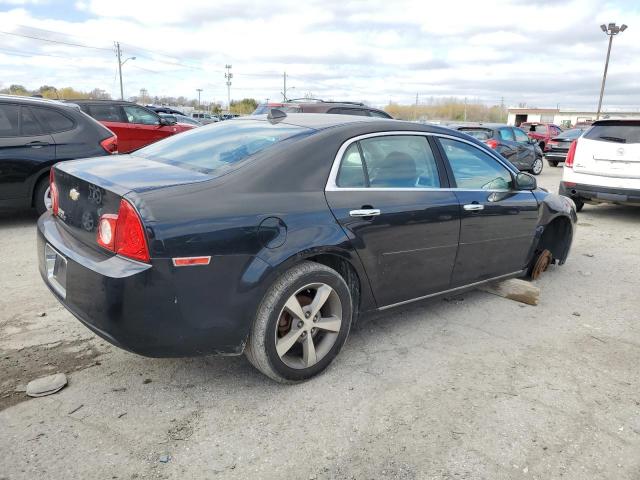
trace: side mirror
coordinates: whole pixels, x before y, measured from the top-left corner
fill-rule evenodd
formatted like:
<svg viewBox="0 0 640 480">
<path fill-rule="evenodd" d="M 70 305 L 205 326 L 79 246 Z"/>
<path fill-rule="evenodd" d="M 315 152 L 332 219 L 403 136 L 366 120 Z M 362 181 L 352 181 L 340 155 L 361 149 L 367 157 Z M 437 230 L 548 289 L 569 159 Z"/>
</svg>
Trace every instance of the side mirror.
<svg viewBox="0 0 640 480">
<path fill-rule="evenodd" d="M 534 176 L 528 173 L 523 172 L 519 172 L 516 176 L 516 186 L 517 190 L 535 190 L 537 187 L 537 182 Z"/>
</svg>

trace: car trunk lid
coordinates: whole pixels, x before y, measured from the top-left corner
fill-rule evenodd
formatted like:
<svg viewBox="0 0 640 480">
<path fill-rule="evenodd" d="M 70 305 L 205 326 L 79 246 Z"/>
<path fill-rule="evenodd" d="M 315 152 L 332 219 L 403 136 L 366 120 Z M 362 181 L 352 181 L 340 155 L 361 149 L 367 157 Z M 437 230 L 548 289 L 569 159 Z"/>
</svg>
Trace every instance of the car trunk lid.
<svg viewBox="0 0 640 480">
<path fill-rule="evenodd" d="M 96 241 L 97 230 L 100 217 L 105 214 L 118 214 L 121 199 L 130 192 L 141 192 L 164 187 L 209 180 L 211 176 L 198 172 L 158 162 L 146 158 L 123 156 L 103 157 L 60 163 L 54 169 L 55 182 L 58 193 L 58 217 L 67 231 L 87 245 L 99 248 Z"/>
</svg>

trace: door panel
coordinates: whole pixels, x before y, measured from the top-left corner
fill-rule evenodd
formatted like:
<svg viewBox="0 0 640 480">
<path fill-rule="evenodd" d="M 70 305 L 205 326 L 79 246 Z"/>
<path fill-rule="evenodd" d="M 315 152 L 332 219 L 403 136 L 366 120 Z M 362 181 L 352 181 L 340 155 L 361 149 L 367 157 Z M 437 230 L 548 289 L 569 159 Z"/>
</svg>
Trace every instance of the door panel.
<svg viewBox="0 0 640 480">
<path fill-rule="evenodd" d="M 457 250 L 460 221 L 460 211 L 457 198 L 452 191 L 326 191 L 327 201 L 336 218 L 350 238 L 365 268 L 379 307 L 434 293 L 449 288 L 451 274 Z M 351 217 L 350 211 L 364 208 L 380 209 L 380 215 L 371 217 Z"/>
<path fill-rule="evenodd" d="M 452 278 L 452 287 L 460 286 L 524 269 L 533 242 L 538 219 L 538 203 L 532 192 L 514 190 L 514 182 L 512 173 L 492 156 L 473 145 L 461 141 L 442 138 L 439 141 L 450 166 L 457 188 L 455 192 L 461 207 L 460 243 Z"/>
</svg>

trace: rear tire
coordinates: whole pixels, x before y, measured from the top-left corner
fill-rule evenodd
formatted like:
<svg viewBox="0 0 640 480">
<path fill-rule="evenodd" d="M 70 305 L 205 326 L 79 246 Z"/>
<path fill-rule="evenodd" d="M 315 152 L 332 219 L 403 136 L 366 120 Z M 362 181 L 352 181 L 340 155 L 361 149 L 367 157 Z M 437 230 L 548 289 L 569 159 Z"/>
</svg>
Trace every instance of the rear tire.
<svg viewBox="0 0 640 480">
<path fill-rule="evenodd" d="M 39 180 L 34 190 L 33 205 L 39 215 L 41 215 L 48 210 L 50 203 L 49 176 L 47 176 Z"/>
<path fill-rule="evenodd" d="M 548 165 L 551 167 L 557 167 L 558 165 L 558 161 L 555 161 L 547 160 Z"/>
<path fill-rule="evenodd" d="M 251 329 L 245 350 L 245 354 L 252 365 L 272 379 L 282 383 L 294 383 L 306 380 L 322 372 L 338 354 L 345 342 L 351 326 L 353 308 L 351 295 L 345 280 L 334 270 L 322 264 L 306 261 L 293 267 L 280 276 L 264 296 Z"/>
<path fill-rule="evenodd" d="M 542 158 L 538 157 L 537 156 L 532 165 L 531 169 L 531 173 L 534 175 L 538 175 L 542 172 L 543 168 L 543 163 Z"/>
</svg>

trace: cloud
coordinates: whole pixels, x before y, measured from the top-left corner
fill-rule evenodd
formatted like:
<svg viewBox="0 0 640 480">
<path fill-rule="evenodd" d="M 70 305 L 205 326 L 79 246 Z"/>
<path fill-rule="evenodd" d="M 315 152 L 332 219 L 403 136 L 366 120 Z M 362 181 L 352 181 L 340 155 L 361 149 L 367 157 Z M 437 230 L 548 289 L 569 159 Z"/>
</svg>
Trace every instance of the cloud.
<svg viewBox="0 0 640 480">
<path fill-rule="evenodd" d="M 437 3 L 414 0 L 350 2 L 334 0 L 278 0 L 264 1 L 220 0 L 186 0 L 165 6 L 157 2 L 121 0 L 72 0 L 65 16 L 51 14 L 53 5 L 24 0 L 19 6 L 0 0 L 0 23 L 3 31 L 53 40 L 49 42 L 0 33 L 0 65 L 3 84 L 22 83 L 34 88 L 49 82 L 89 90 L 97 87 L 118 94 L 113 41 L 120 41 L 125 57 L 137 56 L 122 68 L 126 93 L 131 96 L 144 87 L 152 94 L 195 96 L 195 88 L 203 88 L 203 100 L 226 99 L 224 64 L 233 64 L 232 97 L 278 98 L 284 70 L 289 74 L 289 89 L 298 96 L 306 92 L 332 99 L 367 100 L 379 105 L 389 101 L 410 102 L 419 97 L 456 96 L 478 99 L 485 102 L 515 104 L 523 102 L 544 107 L 571 102 L 574 107 L 590 107 L 597 102 L 607 39 L 597 26 L 610 21 L 623 21 L 631 27 L 615 39 L 604 103 L 619 106 L 640 104 L 640 90 L 635 79 L 640 77 L 640 14 L 634 2 L 602 2 L 590 0 L 564 2 L 512 0 L 492 3 L 469 1 Z M 87 48 L 57 43 L 75 43 Z"/>
</svg>

